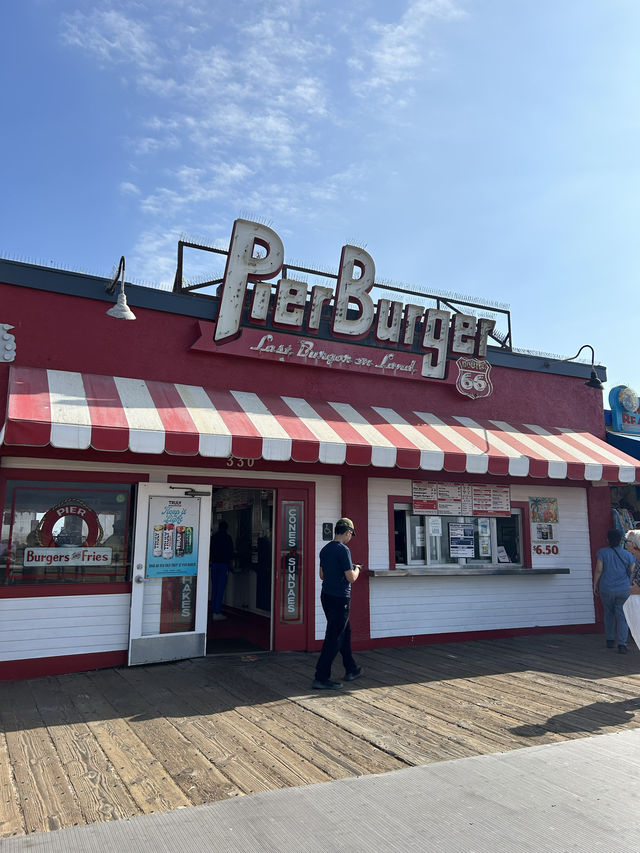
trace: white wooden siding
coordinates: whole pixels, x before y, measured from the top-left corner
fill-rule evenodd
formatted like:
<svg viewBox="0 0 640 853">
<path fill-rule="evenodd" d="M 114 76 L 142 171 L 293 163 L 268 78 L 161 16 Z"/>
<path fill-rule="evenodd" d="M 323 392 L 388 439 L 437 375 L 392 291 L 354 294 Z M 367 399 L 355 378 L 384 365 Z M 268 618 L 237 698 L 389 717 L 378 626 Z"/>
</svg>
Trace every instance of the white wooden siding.
<svg viewBox="0 0 640 853">
<path fill-rule="evenodd" d="M 315 528 L 316 534 L 315 549 L 313 553 L 313 564 L 312 568 L 314 581 L 315 597 L 315 639 L 323 640 L 326 626 L 326 621 L 320 601 L 320 595 L 322 582 L 319 577 L 319 566 L 318 555 L 323 546 L 328 543 L 322 539 L 322 522 L 329 522 L 334 523 L 342 516 L 341 499 L 341 477 L 323 477 L 317 479 L 316 498 L 316 523 Z M 307 573 L 307 579 L 311 575 Z"/>
<path fill-rule="evenodd" d="M 145 580 L 144 589 L 144 594 L 142 612 L 142 634 L 146 636 L 153 636 L 160 633 L 161 608 L 162 590 L 162 578 L 154 578 Z"/>
<path fill-rule="evenodd" d="M 593 624 L 594 618 L 590 548 L 587 515 L 586 489 L 577 487 L 539 487 L 534 484 L 511 487 L 511 501 L 527 501 L 529 497 L 554 497 L 558 498 L 559 523 L 554 526 L 554 535 L 559 539 L 559 554 L 555 556 L 535 557 L 532 566 L 571 568 L 569 575 L 518 575 L 455 577 L 414 576 L 394 578 L 380 577 L 370 579 L 371 637 L 376 638 L 575 624 Z M 370 479 L 369 484 L 369 551 L 371 568 L 389 569 L 389 538 L 388 495 L 411 495 L 411 480 Z"/>
<path fill-rule="evenodd" d="M 0 599 L 0 661 L 21 660 L 44 657 L 108 652 L 126 650 L 128 645 L 130 598 L 128 594 L 111 595 L 63 596 Z"/>
</svg>

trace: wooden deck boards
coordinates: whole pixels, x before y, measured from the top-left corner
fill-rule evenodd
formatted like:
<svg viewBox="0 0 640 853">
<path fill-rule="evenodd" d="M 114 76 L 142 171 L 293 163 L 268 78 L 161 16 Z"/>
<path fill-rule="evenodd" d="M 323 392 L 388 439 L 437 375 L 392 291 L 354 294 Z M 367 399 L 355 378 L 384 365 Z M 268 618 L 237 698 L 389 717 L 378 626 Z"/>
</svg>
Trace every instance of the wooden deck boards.
<svg viewBox="0 0 640 853">
<path fill-rule="evenodd" d="M 37 679 L 0 685 L 0 838 L 172 809 L 268 790 L 391 771 L 405 767 L 638 727 L 640 720 L 640 653 L 633 646 L 626 657 L 604 648 L 603 637 L 593 635 L 555 635 L 369 651 L 356 655 L 367 672 L 341 692 L 310 690 L 316 656 L 296 653 L 212 657 L 175 663 Z"/>
</svg>

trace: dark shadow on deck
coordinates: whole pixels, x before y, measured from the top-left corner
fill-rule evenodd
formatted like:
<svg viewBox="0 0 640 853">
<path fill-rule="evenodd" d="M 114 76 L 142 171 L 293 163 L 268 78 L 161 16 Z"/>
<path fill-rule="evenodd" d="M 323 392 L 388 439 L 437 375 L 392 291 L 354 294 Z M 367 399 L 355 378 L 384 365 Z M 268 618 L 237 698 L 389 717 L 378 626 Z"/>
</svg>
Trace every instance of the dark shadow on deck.
<svg viewBox="0 0 640 853">
<path fill-rule="evenodd" d="M 0 686 L 0 716 L 4 732 L 21 730 L 27 725 L 34 727 L 119 718 L 146 720 L 162 717 L 184 718 L 227 711 L 240 706 L 252 706 L 309 696 L 322 697 L 310 688 L 317 655 L 300 652 L 255 653 L 255 649 L 243 649 L 241 653 L 129 668 L 119 668 L 5 683 Z M 465 680 L 526 671 L 573 682 L 574 688 L 614 676 L 640 675 L 640 652 L 632 646 L 628 656 L 618 656 L 605 648 L 603 637 L 588 634 L 540 636 L 383 649 L 362 652 L 355 655 L 366 671 L 364 678 L 344 686 L 347 693 L 374 688 L 397 687 L 419 683 L 437 687 L 438 683 L 455 683 L 465 697 Z M 520 726 L 511 730 L 516 736 L 531 737 L 544 732 L 596 732 L 600 716 L 604 725 L 625 724 L 636 707 L 635 700 L 620 702 L 613 700 L 586 705 L 595 721 L 585 726 L 583 715 L 561 714 L 536 727 Z M 492 694 L 494 702 L 510 695 L 505 683 Z M 338 678 L 343 673 L 337 661 L 333 672 Z"/>
</svg>

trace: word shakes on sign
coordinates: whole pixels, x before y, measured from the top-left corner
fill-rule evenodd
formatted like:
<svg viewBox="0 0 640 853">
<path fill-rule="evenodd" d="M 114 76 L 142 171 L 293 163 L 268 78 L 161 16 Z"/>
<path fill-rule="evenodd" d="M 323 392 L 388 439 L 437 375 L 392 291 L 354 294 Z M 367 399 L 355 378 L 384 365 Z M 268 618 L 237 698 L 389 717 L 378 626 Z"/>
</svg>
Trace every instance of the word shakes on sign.
<svg viewBox="0 0 640 853">
<path fill-rule="evenodd" d="M 270 280 L 279 274 L 284 264 L 284 246 L 276 232 L 262 224 L 240 219 L 234 223 L 222 286 L 217 320 L 213 337 L 215 344 L 220 345 L 240 337 L 246 295 L 250 281 L 253 286 L 247 320 L 248 325 L 278 329 L 310 335 L 318 333 L 324 306 L 329 305 L 331 313 L 330 335 L 332 339 L 355 342 L 368 337 L 372 331 L 378 345 L 403 351 L 412 350 L 422 353 L 421 376 L 434 379 L 445 379 L 448 353 L 483 358 L 486 354 L 488 336 L 495 326 L 495 320 L 383 299 L 374 302 L 369 293 L 375 284 L 375 265 L 372 257 L 363 249 L 348 244 L 342 248 L 336 290 L 319 284 L 310 288 L 306 282 L 285 278 L 278 280 L 273 301 Z"/>
</svg>

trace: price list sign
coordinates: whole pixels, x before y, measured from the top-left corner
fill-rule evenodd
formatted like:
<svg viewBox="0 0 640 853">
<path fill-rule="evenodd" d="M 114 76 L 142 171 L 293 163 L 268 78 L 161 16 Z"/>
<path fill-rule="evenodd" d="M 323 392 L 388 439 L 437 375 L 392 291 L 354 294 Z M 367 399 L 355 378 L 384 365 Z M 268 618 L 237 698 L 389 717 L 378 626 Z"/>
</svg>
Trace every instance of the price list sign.
<svg viewBox="0 0 640 853">
<path fill-rule="evenodd" d="M 412 486 L 413 512 L 419 515 L 459 516 L 470 517 L 509 517 L 511 513 L 509 486 L 500 486 L 456 483 L 439 483 L 424 481 L 413 481 Z"/>
</svg>

